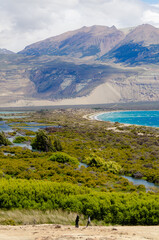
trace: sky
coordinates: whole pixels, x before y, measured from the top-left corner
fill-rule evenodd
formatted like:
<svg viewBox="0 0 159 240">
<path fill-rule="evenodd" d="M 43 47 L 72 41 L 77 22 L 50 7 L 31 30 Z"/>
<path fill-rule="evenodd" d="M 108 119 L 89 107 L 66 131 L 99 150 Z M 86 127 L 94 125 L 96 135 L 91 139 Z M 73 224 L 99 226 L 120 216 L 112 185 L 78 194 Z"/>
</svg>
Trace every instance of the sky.
<svg viewBox="0 0 159 240">
<path fill-rule="evenodd" d="M 115 25 L 118 28 L 123 28 L 132 27 L 146 23 L 150 24 L 156 27 L 159 27 L 159 0 L 24 0 L 0 0 L 0 48 L 5 48 L 12 51 L 17 52 L 23 49 L 28 45 L 33 43 L 62 33 L 68 31 L 77 29 L 86 26 L 98 25 L 111 26 Z"/>
</svg>

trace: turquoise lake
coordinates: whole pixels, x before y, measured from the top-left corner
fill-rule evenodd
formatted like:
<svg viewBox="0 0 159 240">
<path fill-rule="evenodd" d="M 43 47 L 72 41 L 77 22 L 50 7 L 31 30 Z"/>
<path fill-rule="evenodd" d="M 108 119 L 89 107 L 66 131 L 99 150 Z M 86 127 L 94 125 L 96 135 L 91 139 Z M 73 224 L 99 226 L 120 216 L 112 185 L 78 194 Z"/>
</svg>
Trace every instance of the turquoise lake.
<svg viewBox="0 0 159 240">
<path fill-rule="evenodd" d="M 146 126 L 155 127 L 159 127 L 159 111 L 119 111 L 117 112 L 109 112 L 101 114 L 97 116 L 96 117 L 97 120 L 108 121 L 113 122 L 117 122 L 125 124 L 132 124 Z"/>
</svg>

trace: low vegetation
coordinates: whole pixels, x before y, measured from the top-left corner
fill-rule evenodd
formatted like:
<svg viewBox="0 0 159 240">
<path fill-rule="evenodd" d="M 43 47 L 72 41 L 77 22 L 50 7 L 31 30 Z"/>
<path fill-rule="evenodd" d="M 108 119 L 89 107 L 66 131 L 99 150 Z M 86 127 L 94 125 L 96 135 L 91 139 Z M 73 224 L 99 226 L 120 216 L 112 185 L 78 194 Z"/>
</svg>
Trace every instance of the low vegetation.
<svg viewBox="0 0 159 240">
<path fill-rule="evenodd" d="M 57 224 L 72 225 L 74 224 L 77 213 L 64 211 L 59 209 L 60 210 L 50 210 L 42 211 L 44 210 L 22 209 L 16 209 L 14 210 L 0 210 L 0 224 L 3 225 L 25 225 L 44 224 Z M 86 225 L 87 219 L 81 213 L 80 216 L 80 225 Z M 92 220 L 91 225 L 96 225 L 97 223 L 99 224 L 97 221 L 93 221 Z M 105 223 L 101 222 L 100 223 L 100 225 Z"/>
</svg>

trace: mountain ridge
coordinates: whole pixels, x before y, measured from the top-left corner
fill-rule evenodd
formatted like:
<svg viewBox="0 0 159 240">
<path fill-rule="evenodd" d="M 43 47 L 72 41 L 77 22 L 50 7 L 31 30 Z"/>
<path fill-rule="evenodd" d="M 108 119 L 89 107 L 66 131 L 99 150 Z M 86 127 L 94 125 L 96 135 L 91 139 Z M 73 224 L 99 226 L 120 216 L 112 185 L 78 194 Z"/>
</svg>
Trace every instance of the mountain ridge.
<svg viewBox="0 0 159 240">
<path fill-rule="evenodd" d="M 28 55 L 42 55 L 44 54 L 64 56 L 67 55 L 75 57 L 93 56 L 97 54 L 101 55 L 107 52 L 115 46 L 119 42 L 124 38 L 124 34 L 121 30 L 117 30 L 115 26 L 110 27 L 94 25 L 90 27 L 83 27 L 77 30 L 67 32 L 54 37 L 48 38 L 28 46 L 23 50 L 18 53 Z"/>
</svg>

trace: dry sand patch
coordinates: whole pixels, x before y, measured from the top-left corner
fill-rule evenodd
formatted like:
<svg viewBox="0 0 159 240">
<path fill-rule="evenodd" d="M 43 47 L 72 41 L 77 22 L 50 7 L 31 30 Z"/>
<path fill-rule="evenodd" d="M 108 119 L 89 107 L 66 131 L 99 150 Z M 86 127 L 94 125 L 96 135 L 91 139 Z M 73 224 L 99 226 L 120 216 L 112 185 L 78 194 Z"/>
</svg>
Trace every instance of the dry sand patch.
<svg viewBox="0 0 159 240">
<path fill-rule="evenodd" d="M 36 225 L 14 226 L 0 226 L 0 240 L 149 240 L 159 240 L 159 226 L 114 226 L 116 227 L 110 226 L 90 226 L 87 228 L 83 226 L 76 228 L 73 226 L 54 225 L 50 224 L 50 225 L 45 224 L 43 225 Z"/>
</svg>

